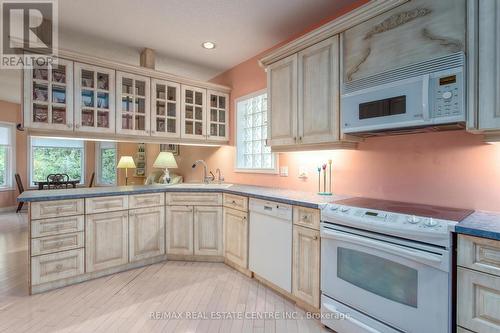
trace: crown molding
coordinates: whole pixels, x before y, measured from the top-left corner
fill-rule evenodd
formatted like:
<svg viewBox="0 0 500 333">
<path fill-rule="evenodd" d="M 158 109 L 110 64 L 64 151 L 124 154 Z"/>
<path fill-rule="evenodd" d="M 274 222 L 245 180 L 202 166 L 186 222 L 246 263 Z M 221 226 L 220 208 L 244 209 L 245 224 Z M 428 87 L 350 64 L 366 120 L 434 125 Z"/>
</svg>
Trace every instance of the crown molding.
<svg viewBox="0 0 500 333">
<path fill-rule="evenodd" d="M 344 31 L 350 28 L 403 4 L 411 0 L 373 0 L 339 17 L 304 35 L 272 51 L 259 60 L 259 64 L 264 68 L 271 64 L 288 56 L 304 49 L 319 42 Z"/>
</svg>

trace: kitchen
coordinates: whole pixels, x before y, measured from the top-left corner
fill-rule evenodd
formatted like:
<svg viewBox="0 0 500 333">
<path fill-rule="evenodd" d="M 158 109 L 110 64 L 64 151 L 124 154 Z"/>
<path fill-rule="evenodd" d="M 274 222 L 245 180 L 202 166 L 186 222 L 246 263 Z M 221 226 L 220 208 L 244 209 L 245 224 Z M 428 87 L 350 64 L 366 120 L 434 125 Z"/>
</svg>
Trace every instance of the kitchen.
<svg viewBox="0 0 500 333">
<path fill-rule="evenodd" d="M 57 65 L 0 69 L 1 143 L 3 158 L 0 225 L 0 275 L 5 283 L 0 292 L 0 329 L 7 331 L 236 331 L 439 332 L 500 332 L 500 215 L 498 207 L 500 170 L 500 142 L 498 28 L 500 5 L 496 0 L 379 0 L 292 2 L 275 0 L 270 3 L 207 3 L 187 4 L 152 1 L 136 13 L 132 2 L 124 2 L 116 23 L 108 20 L 113 3 L 84 5 L 73 1 L 58 3 Z M 185 34 L 186 38 L 167 36 L 155 30 L 140 42 L 141 32 L 126 24 L 133 14 Z M 279 20 L 273 25 L 273 13 L 265 6 L 281 6 Z M 200 26 L 184 22 L 191 11 Z M 250 24 L 262 24 L 268 35 L 257 32 Z M 61 310 L 57 313 L 46 310 L 48 304 Z M 222 24 L 216 16 L 228 18 Z"/>
</svg>

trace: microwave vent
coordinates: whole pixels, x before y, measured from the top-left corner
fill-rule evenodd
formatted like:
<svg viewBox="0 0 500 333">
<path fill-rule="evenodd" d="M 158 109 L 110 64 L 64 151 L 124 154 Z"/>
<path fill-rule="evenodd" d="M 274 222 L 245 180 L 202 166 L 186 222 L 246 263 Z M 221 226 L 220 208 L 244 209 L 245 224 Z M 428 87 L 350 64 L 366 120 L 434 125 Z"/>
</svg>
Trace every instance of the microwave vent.
<svg viewBox="0 0 500 333">
<path fill-rule="evenodd" d="M 423 75 L 464 66 L 465 58 L 463 51 L 451 54 L 398 68 L 349 82 L 343 84 L 343 94 L 346 94 L 388 83 Z"/>
</svg>

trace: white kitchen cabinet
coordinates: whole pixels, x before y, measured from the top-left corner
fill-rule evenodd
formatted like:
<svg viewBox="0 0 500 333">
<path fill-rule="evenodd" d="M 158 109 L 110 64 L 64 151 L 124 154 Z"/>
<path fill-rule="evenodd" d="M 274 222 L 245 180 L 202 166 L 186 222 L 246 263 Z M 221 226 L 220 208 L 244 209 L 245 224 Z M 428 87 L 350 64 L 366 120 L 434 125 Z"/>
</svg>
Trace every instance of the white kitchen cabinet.
<svg viewBox="0 0 500 333">
<path fill-rule="evenodd" d="M 128 238 L 129 234 L 128 221 L 128 211 L 118 211 L 109 213 L 91 214 L 86 216 L 85 244 L 86 272 L 92 272 L 102 270 L 128 263 Z"/>
<path fill-rule="evenodd" d="M 136 261 L 161 255 L 165 253 L 165 209 L 162 205 L 157 207 L 136 209 L 129 211 L 129 250 L 130 262 Z"/>
<path fill-rule="evenodd" d="M 206 102 L 207 90 L 201 88 L 182 85 L 181 88 L 181 138 L 198 139 L 206 140 L 207 136 L 206 123 L 207 116 L 206 115 Z"/>
<path fill-rule="evenodd" d="M 199 206 L 194 208 L 194 255 L 204 255 L 223 256 L 223 230 L 222 207 L 208 206 Z"/>
<path fill-rule="evenodd" d="M 268 146 L 274 146 L 295 145 L 297 142 L 297 53 L 290 56 L 268 66 L 267 71 L 268 97 Z"/>
<path fill-rule="evenodd" d="M 299 226 L 293 225 L 293 247 L 292 282 L 292 292 L 294 296 L 312 306 L 316 308 L 320 308 L 320 236 L 319 231 Z"/>
<path fill-rule="evenodd" d="M 180 255 L 193 255 L 194 251 L 193 238 L 193 206 L 166 206 L 166 250 L 167 254 Z"/>
<path fill-rule="evenodd" d="M 223 141 L 228 141 L 229 135 L 229 120 L 228 122 L 229 111 L 228 107 L 229 101 L 229 95 L 227 94 L 211 90 L 207 90 L 207 107 L 208 111 L 207 122 L 208 140 Z"/>
<path fill-rule="evenodd" d="M 117 71 L 116 74 L 116 123 L 117 133 L 122 134 L 150 136 L 150 117 L 151 113 L 150 104 L 150 78 L 148 77 Z"/>
<path fill-rule="evenodd" d="M 163 137 L 178 138 L 180 137 L 181 118 L 180 111 L 180 84 L 162 80 L 152 79 L 151 90 L 151 136 Z"/>
<path fill-rule="evenodd" d="M 339 140 L 339 94 L 340 90 L 339 81 L 339 39 L 337 35 L 312 46 L 298 53 L 298 143 L 303 144 L 311 144 L 331 142 Z"/>
<path fill-rule="evenodd" d="M 80 63 L 75 63 L 75 131 L 84 132 L 115 133 L 115 71 L 111 69 Z"/>
<path fill-rule="evenodd" d="M 224 216 L 223 220 L 224 228 L 224 255 L 226 259 L 243 268 L 248 268 L 248 214 L 249 213 L 230 208 L 224 208 Z"/>
<path fill-rule="evenodd" d="M 28 128 L 38 129 L 68 131 L 73 131 L 73 62 L 63 59 L 58 59 L 58 64 L 45 67 L 36 67 L 24 70 L 24 126 Z"/>
</svg>

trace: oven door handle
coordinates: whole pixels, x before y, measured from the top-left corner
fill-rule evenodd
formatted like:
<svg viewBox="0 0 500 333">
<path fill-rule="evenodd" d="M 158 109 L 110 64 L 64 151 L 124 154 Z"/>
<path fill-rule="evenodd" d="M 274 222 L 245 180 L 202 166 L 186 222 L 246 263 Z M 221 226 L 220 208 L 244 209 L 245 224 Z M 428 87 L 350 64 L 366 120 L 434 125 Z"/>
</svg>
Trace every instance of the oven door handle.
<svg viewBox="0 0 500 333">
<path fill-rule="evenodd" d="M 322 236 L 326 238 L 343 241 L 371 248 L 375 250 L 383 251 L 388 253 L 397 255 L 414 261 L 418 261 L 433 266 L 440 266 L 443 262 L 443 256 L 438 254 L 434 254 L 388 243 L 354 235 L 335 230 L 336 231 L 328 230 L 323 230 Z"/>
</svg>

